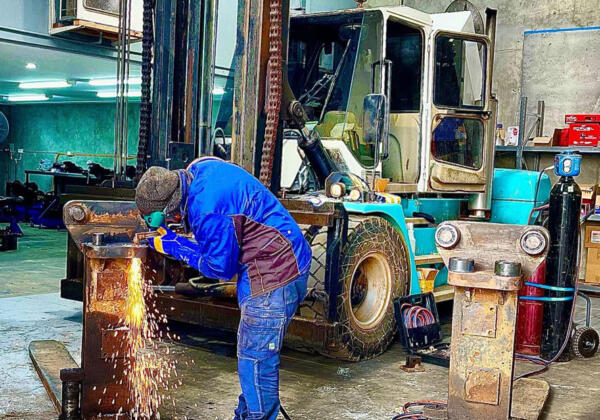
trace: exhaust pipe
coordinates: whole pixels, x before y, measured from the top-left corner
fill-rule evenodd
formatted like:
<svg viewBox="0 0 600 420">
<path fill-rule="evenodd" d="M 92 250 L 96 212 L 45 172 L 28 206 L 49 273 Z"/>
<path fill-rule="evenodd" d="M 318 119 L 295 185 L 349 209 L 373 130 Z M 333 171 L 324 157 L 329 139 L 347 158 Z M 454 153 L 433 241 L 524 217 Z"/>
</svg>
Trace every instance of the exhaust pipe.
<svg viewBox="0 0 600 420">
<path fill-rule="evenodd" d="M 488 101 L 489 118 L 486 131 L 490 145 L 484 155 L 484 162 L 486 166 L 485 175 L 486 181 L 485 192 L 471 195 L 469 202 L 469 208 L 472 218 L 479 219 L 488 219 L 491 208 L 492 196 L 492 187 L 494 172 L 495 146 L 495 134 L 497 118 L 497 99 L 492 93 L 493 70 L 494 66 L 495 46 L 497 10 L 490 8 L 486 8 L 486 34 L 490 41 L 490 46 L 489 57 L 486 72 L 486 93 Z"/>
</svg>

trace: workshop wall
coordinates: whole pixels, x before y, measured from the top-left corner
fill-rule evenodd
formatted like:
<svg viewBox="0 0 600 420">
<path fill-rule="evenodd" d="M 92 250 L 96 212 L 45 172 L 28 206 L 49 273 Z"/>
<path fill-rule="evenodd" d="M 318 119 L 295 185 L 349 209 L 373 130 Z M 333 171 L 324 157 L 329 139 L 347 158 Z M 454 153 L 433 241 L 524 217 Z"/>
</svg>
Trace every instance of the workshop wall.
<svg viewBox="0 0 600 420">
<path fill-rule="evenodd" d="M 78 104 L 36 104 L 0 107 L 1 111 L 7 115 L 10 126 L 10 132 L 6 144 L 13 143 L 16 150 L 22 148 L 26 152 L 17 167 L 17 179 L 25 181 L 24 169 L 38 169 L 40 160 L 44 159 L 54 161 L 57 152 L 110 154 L 114 153 L 114 129 L 115 103 L 80 103 Z M 128 109 L 128 143 L 129 155 L 136 155 L 137 151 L 139 123 L 139 103 L 130 103 Z M 0 194 L 4 194 L 6 181 L 14 179 L 14 163 L 10 162 L 7 153 L 1 153 L 0 158 L 0 167 L 8 169 L 0 172 Z M 87 160 L 92 160 L 112 169 L 113 158 L 83 157 L 71 157 L 61 156 L 59 160 L 69 160 L 85 168 Z M 32 176 L 31 180 L 37 183 L 39 188 L 45 191 L 52 190 L 52 181 L 49 176 Z M 133 159 L 128 164 L 136 164 Z"/>
<path fill-rule="evenodd" d="M 506 127 L 518 124 L 522 80 L 521 80 L 525 31 L 594 26 L 600 25 L 600 8 L 597 1 L 591 0 L 470 0 L 473 5 L 477 7 L 485 21 L 485 7 L 497 8 L 498 13 L 494 84 L 494 89 L 500 101 L 499 120 Z M 576 88 L 580 71 L 587 75 L 587 67 L 600 68 L 600 60 L 596 56 L 591 63 L 589 55 L 582 54 L 569 64 L 572 70 L 567 79 L 564 74 L 548 73 L 545 76 L 547 84 L 564 84 Z M 418 9 L 428 13 L 442 13 L 453 0 L 369 0 L 366 5 L 373 7 L 388 5 L 404 5 Z M 535 105 L 538 99 L 546 99 L 546 107 L 551 105 L 550 101 L 556 98 L 529 98 L 529 102 Z M 596 103 L 594 109 L 588 109 L 589 113 L 600 113 L 600 103 Z M 562 45 L 556 45 L 554 50 L 560 50 Z M 569 48 L 567 40 L 563 48 Z M 600 35 L 596 40 L 596 46 L 600 39 Z M 548 131 L 552 128 L 547 125 Z M 565 109 L 565 113 L 571 112 Z"/>
</svg>

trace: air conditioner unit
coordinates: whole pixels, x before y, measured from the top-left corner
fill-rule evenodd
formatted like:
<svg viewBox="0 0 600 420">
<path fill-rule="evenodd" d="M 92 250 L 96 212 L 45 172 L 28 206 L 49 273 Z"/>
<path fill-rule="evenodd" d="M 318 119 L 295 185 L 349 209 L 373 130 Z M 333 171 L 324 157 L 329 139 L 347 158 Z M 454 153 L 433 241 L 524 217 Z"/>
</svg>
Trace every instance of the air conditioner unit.
<svg viewBox="0 0 600 420">
<path fill-rule="evenodd" d="M 82 21 L 109 26 L 116 28 L 119 26 L 119 8 L 120 0 L 60 0 L 59 15 L 57 20 L 62 24 L 68 24 L 77 21 Z M 143 25 L 143 0 L 131 0 L 131 30 L 141 32 Z"/>
</svg>

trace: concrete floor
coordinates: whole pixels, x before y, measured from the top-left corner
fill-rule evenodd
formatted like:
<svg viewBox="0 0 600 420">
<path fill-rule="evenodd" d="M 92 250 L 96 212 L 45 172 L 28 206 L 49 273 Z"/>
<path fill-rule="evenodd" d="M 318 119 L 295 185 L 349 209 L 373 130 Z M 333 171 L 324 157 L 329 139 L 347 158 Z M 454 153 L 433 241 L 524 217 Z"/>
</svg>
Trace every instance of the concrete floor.
<svg viewBox="0 0 600 420">
<path fill-rule="evenodd" d="M 25 228 L 25 237 L 20 240 L 18 251 L 0 253 L 0 352 L 3 362 L 0 366 L 0 419 L 22 419 L 45 420 L 57 417 L 29 360 L 27 346 L 31 340 L 54 339 L 64 342 L 75 358 L 79 359 L 81 327 L 81 303 L 61 299 L 58 294 L 59 281 L 64 275 L 66 233 Z M 447 399 L 447 369 L 426 364 L 424 373 L 406 373 L 397 368 L 406 356 L 397 342 L 385 354 L 374 360 L 360 363 L 347 363 L 287 350 L 282 353 L 281 378 L 281 400 L 292 419 L 391 419 L 406 402 L 418 399 Z M 183 344 L 172 344 L 173 355 L 179 360 L 179 375 L 184 385 L 171 394 L 177 404 L 162 406 L 162 419 L 231 419 L 239 391 L 235 353 L 235 337 L 193 329 L 183 335 Z M 600 410 L 600 356 L 590 359 L 557 364 L 541 377 L 551 383 L 551 396 L 544 409 L 543 419 L 598 419 Z M 533 365 L 518 362 L 516 370 L 520 373 L 534 369 Z M 444 318 L 449 319 L 450 307 L 439 308 Z M 600 329 L 600 316 L 594 315 L 593 325 Z M 600 308 L 600 298 L 593 301 Z M 580 307 L 578 318 L 585 314 Z"/>
</svg>

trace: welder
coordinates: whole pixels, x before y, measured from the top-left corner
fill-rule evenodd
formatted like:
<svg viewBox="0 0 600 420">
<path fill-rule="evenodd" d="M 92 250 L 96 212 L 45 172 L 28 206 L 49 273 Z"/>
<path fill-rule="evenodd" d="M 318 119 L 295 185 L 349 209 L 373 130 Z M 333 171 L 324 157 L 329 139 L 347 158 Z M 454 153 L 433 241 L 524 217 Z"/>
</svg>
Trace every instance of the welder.
<svg viewBox="0 0 600 420">
<path fill-rule="evenodd" d="M 150 167 L 141 178 L 136 191 L 136 202 L 139 210 L 150 226 L 158 226 L 159 236 L 149 239 L 149 246 L 155 250 L 190 265 L 208 278 L 230 280 L 237 276 L 237 293 L 241 316 L 237 338 L 238 373 L 242 391 L 235 413 L 235 419 L 275 419 L 280 409 L 279 394 L 279 374 L 280 352 L 286 329 L 306 293 L 308 272 L 311 260 L 311 250 L 300 229 L 288 212 L 271 192 L 250 174 L 240 167 L 213 157 L 196 159 L 187 169 L 171 171 L 160 167 Z M 169 218 L 179 219 L 193 234 L 195 242 L 166 228 Z"/>
</svg>

